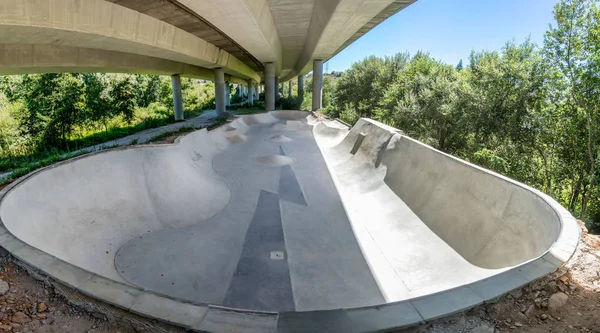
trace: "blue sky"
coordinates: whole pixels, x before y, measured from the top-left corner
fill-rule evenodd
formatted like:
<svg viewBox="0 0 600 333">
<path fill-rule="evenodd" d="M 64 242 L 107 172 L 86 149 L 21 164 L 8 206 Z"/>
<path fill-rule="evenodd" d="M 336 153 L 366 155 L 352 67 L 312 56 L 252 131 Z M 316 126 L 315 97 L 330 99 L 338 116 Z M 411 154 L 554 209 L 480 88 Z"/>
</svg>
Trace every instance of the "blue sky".
<svg viewBox="0 0 600 333">
<path fill-rule="evenodd" d="M 371 55 L 383 56 L 407 51 L 413 54 L 420 50 L 427 51 L 435 58 L 454 65 L 461 59 L 466 63 L 471 50 L 498 50 L 508 41 L 522 42 L 528 37 L 539 45 L 543 45 L 543 37 L 550 23 L 554 23 L 552 11 L 557 0 L 419 0 L 382 23 L 334 57 L 328 61 L 328 71 L 338 71 L 348 69 L 352 63 Z"/>
</svg>

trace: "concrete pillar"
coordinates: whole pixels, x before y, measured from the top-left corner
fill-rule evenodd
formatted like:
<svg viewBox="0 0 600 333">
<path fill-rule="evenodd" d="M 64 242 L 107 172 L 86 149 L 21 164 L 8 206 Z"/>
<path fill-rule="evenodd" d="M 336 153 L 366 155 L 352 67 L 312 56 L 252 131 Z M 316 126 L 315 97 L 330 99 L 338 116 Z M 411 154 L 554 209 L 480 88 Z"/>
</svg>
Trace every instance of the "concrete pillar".
<svg viewBox="0 0 600 333">
<path fill-rule="evenodd" d="M 172 87 L 174 106 L 174 113 L 175 121 L 184 121 L 183 106 L 182 94 L 181 87 L 181 77 L 177 74 L 171 76 L 172 82 Z"/>
<path fill-rule="evenodd" d="M 275 70 L 274 63 L 266 63 L 265 66 L 265 107 L 266 111 L 273 111 L 275 108 L 276 82 L 275 81 Z"/>
<path fill-rule="evenodd" d="M 304 94 L 304 77 L 302 76 L 298 76 L 298 96 L 303 96 Z"/>
<path fill-rule="evenodd" d="M 289 80 L 288 83 L 288 97 L 292 97 L 292 80 Z"/>
<path fill-rule="evenodd" d="M 225 84 L 226 85 L 225 88 L 226 106 L 230 106 L 230 83 L 226 81 Z"/>
<path fill-rule="evenodd" d="M 224 72 L 222 68 L 214 69 L 215 79 L 215 96 L 216 108 L 217 116 L 224 114 L 226 111 L 226 84 L 224 78 Z"/>
<path fill-rule="evenodd" d="M 238 84 L 236 87 L 235 93 L 237 96 L 241 96 L 243 95 L 242 90 L 242 86 Z"/>
<path fill-rule="evenodd" d="M 312 110 L 314 111 L 318 110 L 322 108 L 322 93 L 323 71 L 323 60 L 313 60 L 313 76 L 312 99 Z"/>
<path fill-rule="evenodd" d="M 279 78 L 277 77 L 275 77 L 275 91 L 276 89 L 275 96 L 275 103 L 277 104 L 279 103 L 280 95 L 279 88 L 280 90 Z"/>
<path fill-rule="evenodd" d="M 248 104 L 252 105 L 254 102 L 254 91 L 253 82 L 252 80 L 248 80 Z"/>
</svg>

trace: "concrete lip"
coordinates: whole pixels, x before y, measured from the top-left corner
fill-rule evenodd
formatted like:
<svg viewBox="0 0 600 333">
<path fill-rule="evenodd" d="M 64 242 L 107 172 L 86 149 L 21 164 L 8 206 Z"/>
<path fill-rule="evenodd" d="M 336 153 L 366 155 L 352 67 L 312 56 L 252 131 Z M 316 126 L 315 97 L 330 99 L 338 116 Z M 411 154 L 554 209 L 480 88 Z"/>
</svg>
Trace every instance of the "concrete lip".
<svg viewBox="0 0 600 333">
<path fill-rule="evenodd" d="M 549 196 L 517 182 L 444 154 L 405 136 L 395 129 L 365 118 L 350 129 L 337 121 L 320 120 L 300 111 L 277 111 L 262 114 L 243 116 L 213 131 L 199 130 L 178 139 L 175 144 L 120 148 L 90 154 L 41 169 L 21 178 L 0 192 L 0 244 L 22 261 L 49 276 L 88 295 L 136 313 L 198 331 L 223 332 L 367 332 L 406 327 L 458 312 L 495 298 L 557 269 L 572 256 L 580 236 L 575 219 Z"/>
</svg>

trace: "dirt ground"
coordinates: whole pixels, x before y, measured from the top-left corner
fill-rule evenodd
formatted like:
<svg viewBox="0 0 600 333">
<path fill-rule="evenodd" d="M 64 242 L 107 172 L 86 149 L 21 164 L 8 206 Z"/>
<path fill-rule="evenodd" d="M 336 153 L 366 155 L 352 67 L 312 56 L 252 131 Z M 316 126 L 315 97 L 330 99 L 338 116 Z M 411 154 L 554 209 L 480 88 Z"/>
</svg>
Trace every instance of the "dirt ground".
<svg viewBox="0 0 600 333">
<path fill-rule="evenodd" d="M 600 236 L 590 235 L 585 232 L 574 256 L 565 267 L 550 275 L 502 297 L 495 302 L 477 307 L 467 312 L 435 321 L 422 326 L 400 331 L 396 333 L 463 332 L 468 333 L 523 332 L 541 333 L 552 332 L 600 332 Z M 87 297 L 50 281 L 17 265 L 15 259 L 0 247 L 0 332 L 83 333 L 139 333 L 162 332 L 185 332 L 180 329 L 136 316 L 111 306 L 102 304 Z M 8 284 L 3 286 L 2 280 Z"/>
</svg>

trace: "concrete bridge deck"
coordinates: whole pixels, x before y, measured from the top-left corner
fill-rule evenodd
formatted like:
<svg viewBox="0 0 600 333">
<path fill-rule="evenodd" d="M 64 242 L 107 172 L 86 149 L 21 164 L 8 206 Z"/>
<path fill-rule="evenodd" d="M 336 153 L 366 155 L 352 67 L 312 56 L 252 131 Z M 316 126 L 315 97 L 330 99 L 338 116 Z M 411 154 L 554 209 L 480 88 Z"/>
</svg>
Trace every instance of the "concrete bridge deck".
<svg viewBox="0 0 600 333">
<path fill-rule="evenodd" d="M 364 118 L 351 129 L 334 121 L 320 120 L 300 111 L 278 111 L 241 117 L 213 131 L 200 130 L 180 138 L 175 144 L 122 148 L 88 155 L 35 172 L 0 192 L 0 245 L 41 271 L 89 295 L 130 310 L 196 330 L 216 332 L 246 331 L 267 332 L 363 332 L 410 326 L 468 308 L 498 296 L 553 271 L 571 257 L 579 238 L 579 229 L 568 212 L 549 197 L 526 186 L 453 158 L 400 134 L 398 130 Z"/>
</svg>

